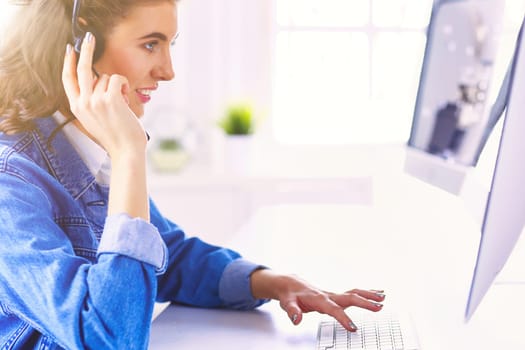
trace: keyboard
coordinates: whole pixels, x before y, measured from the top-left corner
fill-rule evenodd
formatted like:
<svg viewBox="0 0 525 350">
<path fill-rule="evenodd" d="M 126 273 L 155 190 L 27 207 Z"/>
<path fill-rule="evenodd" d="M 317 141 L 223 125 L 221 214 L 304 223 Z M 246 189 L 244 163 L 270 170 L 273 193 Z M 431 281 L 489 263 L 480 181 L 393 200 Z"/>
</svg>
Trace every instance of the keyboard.
<svg viewBox="0 0 525 350">
<path fill-rule="evenodd" d="M 324 321 L 320 322 L 318 330 L 317 343 L 317 350 L 323 350 L 353 349 L 362 350 L 415 350 L 419 349 L 415 335 L 412 328 L 408 328 L 410 321 L 405 317 L 401 318 L 396 315 L 397 314 L 382 312 L 352 316 L 352 320 L 358 329 L 356 332 L 348 332 L 335 320 Z"/>
</svg>

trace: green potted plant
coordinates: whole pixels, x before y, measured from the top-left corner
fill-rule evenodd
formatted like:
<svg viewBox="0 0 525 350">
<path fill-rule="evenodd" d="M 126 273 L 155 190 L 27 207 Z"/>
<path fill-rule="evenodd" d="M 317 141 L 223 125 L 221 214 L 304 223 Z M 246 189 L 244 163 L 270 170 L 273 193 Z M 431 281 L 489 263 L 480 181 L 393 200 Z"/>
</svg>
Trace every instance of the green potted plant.
<svg viewBox="0 0 525 350">
<path fill-rule="evenodd" d="M 252 110 L 250 106 L 246 104 L 235 104 L 228 107 L 227 112 L 219 122 L 220 127 L 221 127 L 226 135 L 251 135 L 254 130 L 254 120 Z"/>
<path fill-rule="evenodd" d="M 181 169 L 188 159 L 188 155 L 178 140 L 170 137 L 170 138 L 161 138 L 153 149 L 151 155 L 152 162 L 156 170 L 163 171 L 177 171 Z"/>
<path fill-rule="evenodd" d="M 219 125 L 223 131 L 225 136 L 224 143 L 224 163 L 226 170 L 238 174 L 248 174 L 251 160 L 251 150 L 252 138 L 255 128 L 255 120 L 251 106 L 245 103 L 237 103 L 229 106 L 224 115 L 219 121 Z"/>
</svg>

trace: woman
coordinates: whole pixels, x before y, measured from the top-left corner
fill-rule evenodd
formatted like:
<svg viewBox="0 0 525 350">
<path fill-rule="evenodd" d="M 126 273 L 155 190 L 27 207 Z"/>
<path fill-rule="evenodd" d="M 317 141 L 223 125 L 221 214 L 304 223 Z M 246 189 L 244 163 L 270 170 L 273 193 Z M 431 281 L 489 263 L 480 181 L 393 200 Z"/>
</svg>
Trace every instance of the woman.
<svg viewBox="0 0 525 350">
<path fill-rule="evenodd" d="M 72 0 L 26 0 L 20 9 L 0 52 L 0 223 L 0 346 L 12 349 L 145 349 L 147 345 L 154 301 L 171 301 L 203 307 L 252 309 L 271 299 L 277 299 L 294 324 L 299 324 L 304 312 L 315 311 L 332 315 L 350 331 L 356 328 L 343 310 L 352 305 L 379 312 L 384 296 L 381 291 L 355 290 L 339 294 L 322 291 L 294 276 L 284 275 L 245 260 L 235 251 L 209 245 L 196 238 L 186 237 L 179 227 L 162 216 L 146 193 L 146 134 L 139 120 L 159 81 L 172 80 L 174 76 L 170 55 L 170 45 L 177 35 L 176 0 L 85 0 L 82 4 Z M 72 33 L 86 32 L 79 41 L 79 54 L 72 47 Z"/>
</svg>

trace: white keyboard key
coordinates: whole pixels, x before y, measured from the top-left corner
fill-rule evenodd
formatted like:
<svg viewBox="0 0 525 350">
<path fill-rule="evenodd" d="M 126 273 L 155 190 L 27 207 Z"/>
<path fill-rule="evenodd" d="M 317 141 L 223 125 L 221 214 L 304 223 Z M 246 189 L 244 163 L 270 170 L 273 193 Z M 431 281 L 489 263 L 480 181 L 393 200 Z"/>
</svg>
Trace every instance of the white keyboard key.
<svg viewBox="0 0 525 350">
<path fill-rule="evenodd" d="M 319 341 L 319 349 L 324 349 L 332 347 L 334 343 L 334 325 L 331 323 L 322 323 L 319 329 L 319 337 L 318 335 Z"/>
</svg>

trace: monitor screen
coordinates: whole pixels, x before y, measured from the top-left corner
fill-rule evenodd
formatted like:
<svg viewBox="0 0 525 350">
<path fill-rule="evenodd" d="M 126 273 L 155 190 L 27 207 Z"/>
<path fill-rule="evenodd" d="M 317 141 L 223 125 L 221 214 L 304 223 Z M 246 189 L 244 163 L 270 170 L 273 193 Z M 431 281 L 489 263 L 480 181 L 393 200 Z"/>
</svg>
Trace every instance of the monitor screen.
<svg viewBox="0 0 525 350">
<path fill-rule="evenodd" d="M 488 97 L 494 79 L 493 68 L 498 52 L 498 45 L 503 22 L 504 2 L 497 0 L 449 0 L 435 2 L 428 29 L 426 46 L 410 137 L 408 143 L 405 167 L 406 172 L 426 182 L 455 194 L 460 194 L 467 171 L 476 164 L 480 152 L 479 145 L 484 136 L 490 112 Z"/>
<path fill-rule="evenodd" d="M 495 168 L 482 226 L 482 234 L 465 314 L 466 321 L 470 319 L 498 274 L 502 270 L 522 232 L 525 222 L 525 162 L 523 158 L 523 152 L 525 148 L 525 98 L 525 47 L 523 33 L 521 32 L 518 38 L 513 66 L 509 78 L 509 95 Z"/>
</svg>

